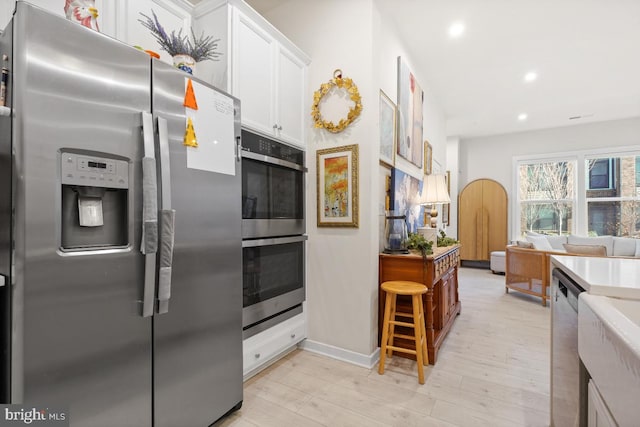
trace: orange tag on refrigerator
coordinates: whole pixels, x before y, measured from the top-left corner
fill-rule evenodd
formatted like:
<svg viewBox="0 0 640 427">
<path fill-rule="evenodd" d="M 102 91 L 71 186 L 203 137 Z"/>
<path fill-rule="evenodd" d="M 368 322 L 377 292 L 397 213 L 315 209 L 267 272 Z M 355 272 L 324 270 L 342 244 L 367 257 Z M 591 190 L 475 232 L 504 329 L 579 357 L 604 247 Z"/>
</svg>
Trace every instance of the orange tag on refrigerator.
<svg viewBox="0 0 640 427">
<path fill-rule="evenodd" d="M 198 110 L 198 107 L 191 79 L 188 79 L 186 91 L 184 100 L 183 105 L 188 108 L 190 108 L 194 110 Z"/>
<path fill-rule="evenodd" d="M 189 147 L 197 148 L 198 146 L 193 124 L 192 120 L 189 116 L 186 129 L 184 137 L 183 145 Z"/>
</svg>

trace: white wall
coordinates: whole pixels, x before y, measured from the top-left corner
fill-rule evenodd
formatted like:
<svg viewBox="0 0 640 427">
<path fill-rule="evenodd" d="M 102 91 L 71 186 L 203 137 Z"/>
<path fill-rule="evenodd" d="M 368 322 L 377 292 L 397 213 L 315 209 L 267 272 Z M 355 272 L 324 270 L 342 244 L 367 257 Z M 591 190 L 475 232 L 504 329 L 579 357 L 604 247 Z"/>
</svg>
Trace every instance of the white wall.
<svg viewBox="0 0 640 427">
<path fill-rule="evenodd" d="M 459 153 L 460 149 L 460 139 L 457 137 L 447 138 L 446 147 L 447 156 L 446 157 L 446 170 L 450 171 L 450 196 L 451 200 L 450 209 L 450 223 L 446 230 L 447 234 L 451 237 L 457 239 L 458 213 L 458 199 L 460 179 Z"/>
<path fill-rule="evenodd" d="M 380 210 L 384 195 L 384 177 L 389 171 L 379 165 L 378 99 L 380 88 L 395 102 L 397 82 L 397 57 L 402 56 L 406 60 L 425 91 L 424 118 L 424 136 L 433 146 L 435 159 L 446 165 L 446 128 L 444 115 L 437 101 L 431 94 L 425 72 L 413 68 L 411 56 L 397 36 L 393 27 L 379 12 L 373 0 L 325 0 L 321 2 L 310 0 L 292 0 L 266 14 L 265 18 L 313 59 L 309 69 L 309 94 L 331 78 L 334 70 L 339 68 L 356 83 L 363 99 L 363 110 L 360 118 L 342 133 L 331 134 L 321 129 L 313 129 L 310 119 L 308 130 L 307 231 L 309 235 L 307 283 L 308 339 L 327 346 L 347 350 L 368 357 L 376 353 L 377 346 L 378 298 L 378 259 L 381 229 L 384 222 Z M 317 228 L 316 223 L 316 174 L 315 153 L 318 149 L 358 143 L 360 154 L 360 225 L 358 229 L 332 228 Z M 401 159 L 397 163 L 406 171 L 422 179 L 422 171 Z"/>
<path fill-rule="evenodd" d="M 378 186 L 377 173 L 377 133 L 374 128 L 378 103 L 378 87 L 374 83 L 371 41 L 373 20 L 371 0 L 354 0 L 348 1 L 326 0 L 321 2 L 309 1 L 292 1 L 264 16 L 279 30 L 312 58 L 308 76 L 310 94 L 333 77 L 334 69 L 341 69 L 344 76 L 352 78 L 362 96 L 363 110 L 360 117 L 342 133 L 334 134 L 313 127 L 309 116 L 307 136 L 307 219 L 308 247 L 307 295 L 308 339 L 364 355 L 371 354 L 377 341 L 377 282 L 378 224 L 376 190 Z M 318 228 L 316 224 L 317 201 L 316 186 L 316 150 L 358 143 L 359 149 L 359 228 Z"/>
<path fill-rule="evenodd" d="M 513 158 L 518 156 L 529 155 L 558 153 L 583 150 L 592 148 L 597 149 L 603 148 L 640 145 L 640 117 L 621 120 L 594 123 L 535 131 L 460 140 L 460 181 L 459 188 L 463 188 L 467 184 L 475 179 L 484 178 L 494 179 L 504 186 L 507 191 L 510 204 L 515 198 L 513 186 Z M 508 230 L 512 230 L 510 217 Z"/>
</svg>

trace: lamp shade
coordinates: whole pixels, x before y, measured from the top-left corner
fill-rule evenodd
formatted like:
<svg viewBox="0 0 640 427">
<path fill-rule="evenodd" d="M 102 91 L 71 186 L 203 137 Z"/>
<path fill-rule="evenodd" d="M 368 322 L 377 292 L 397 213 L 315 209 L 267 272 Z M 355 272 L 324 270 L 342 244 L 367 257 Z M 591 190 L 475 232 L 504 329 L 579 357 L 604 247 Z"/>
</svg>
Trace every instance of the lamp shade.
<svg viewBox="0 0 640 427">
<path fill-rule="evenodd" d="M 423 184 L 423 189 L 418 203 L 422 205 L 437 204 L 450 203 L 451 201 L 448 193 L 444 175 L 438 175 L 432 174 L 430 175 L 426 175 Z"/>
</svg>

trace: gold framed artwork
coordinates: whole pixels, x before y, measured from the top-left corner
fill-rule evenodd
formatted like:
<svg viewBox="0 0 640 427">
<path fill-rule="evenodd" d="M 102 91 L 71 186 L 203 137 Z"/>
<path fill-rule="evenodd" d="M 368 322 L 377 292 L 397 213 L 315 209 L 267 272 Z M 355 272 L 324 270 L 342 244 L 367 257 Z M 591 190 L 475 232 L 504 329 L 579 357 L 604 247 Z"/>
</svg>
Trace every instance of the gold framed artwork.
<svg viewBox="0 0 640 427">
<path fill-rule="evenodd" d="M 425 140 L 424 143 L 424 175 L 428 175 L 432 174 L 433 170 L 433 154 L 432 147 L 429 143 L 429 142 Z"/>
<path fill-rule="evenodd" d="M 320 150 L 316 151 L 317 181 L 317 227 L 358 227 L 359 214 L 358 183 L 358 144 Z"/>
<path fill-rule="evenodd" d="M 396 128 L 396 106 L 386 94 L 380 89 L 379 108 L 379 121 L 380 143 L 380 163 L 390 168 L 394 166 L 395 162 L 395 150 Z"/>
</svg>

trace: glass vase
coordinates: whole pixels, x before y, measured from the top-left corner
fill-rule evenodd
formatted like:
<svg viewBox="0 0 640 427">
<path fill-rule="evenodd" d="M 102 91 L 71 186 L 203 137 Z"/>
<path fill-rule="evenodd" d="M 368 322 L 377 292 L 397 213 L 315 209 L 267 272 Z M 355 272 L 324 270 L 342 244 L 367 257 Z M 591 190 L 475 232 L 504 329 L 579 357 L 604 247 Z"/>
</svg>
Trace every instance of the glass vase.
<svg viewBox="0 0 640 427">
<path fill-rule="evenodd" d="M 385 244 L 384 253 L 395 254 L 405 254 L 409 253 L 407 246 L 408 236 L 406 220 L 406 215 L 396 215 L 393 211 L 389 211 L 386 217 L 385 230 Z"/>
</svg>

